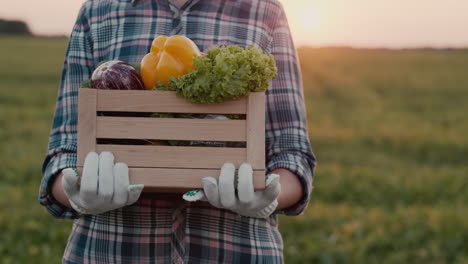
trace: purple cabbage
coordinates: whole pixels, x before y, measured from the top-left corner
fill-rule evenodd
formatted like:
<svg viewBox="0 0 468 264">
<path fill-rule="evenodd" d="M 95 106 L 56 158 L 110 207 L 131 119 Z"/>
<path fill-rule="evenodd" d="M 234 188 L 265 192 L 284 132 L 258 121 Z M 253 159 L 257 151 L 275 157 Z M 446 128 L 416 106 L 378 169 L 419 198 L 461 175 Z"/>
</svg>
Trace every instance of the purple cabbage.
<svg viewBox="0 0 468 264">
<path fill-rule="evenodd" d="M 91 78 L 91 86 L 96 89 L 119 90 L 145 90 L 143 82 L 140 75 L 134 67 L 127 63 L 122 61 L 116 60 L 108 61 L 98 66 L 94 71 Z"/>
</svg>

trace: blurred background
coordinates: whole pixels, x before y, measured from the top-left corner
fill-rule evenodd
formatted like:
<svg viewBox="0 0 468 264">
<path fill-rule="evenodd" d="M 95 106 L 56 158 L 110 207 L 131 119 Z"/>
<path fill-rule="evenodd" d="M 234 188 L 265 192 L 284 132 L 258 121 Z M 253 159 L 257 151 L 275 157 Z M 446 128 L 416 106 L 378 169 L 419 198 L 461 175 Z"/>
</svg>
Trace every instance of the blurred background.
<svg viewBox="0 0 468 264">
<path fill-rule="evenodd" d="M 302 70 L 310 140 L 318 160 L 311 203 L 303 215 L 296 217 L 281 217 L 280 228 L 284 235 L 286 263 L 468 263 L 468 96 L 468 1 L 460 0 L 405 0 L 383 1 L 368 0 L 338 1 L 283 0 L 297 47 Z M 83 0 L 71 1 L 50 0 L 34 1 L 0 1 L 0 209 L 0 263 L 59 263 L 73 222 L 53 219 L 37 201 L 42 162 L 46 151 L 63 61 L 69 34 Z"/>
</svg>

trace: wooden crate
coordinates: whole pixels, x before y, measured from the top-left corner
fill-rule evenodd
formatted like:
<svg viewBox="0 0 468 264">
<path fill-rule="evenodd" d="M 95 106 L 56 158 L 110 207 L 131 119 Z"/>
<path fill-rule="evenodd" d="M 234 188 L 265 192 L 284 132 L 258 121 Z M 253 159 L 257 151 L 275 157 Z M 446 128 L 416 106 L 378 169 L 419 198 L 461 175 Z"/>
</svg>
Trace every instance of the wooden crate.
<svg viewBox="0 0 468 264">
<path fill-rule="evenodd" d="M 78 140 L 77 167 L 82 170 L 86 154 L 91 151 L 110 151 L 115 155 L 115 162 L 124 162 L 129 166 L 130 183 L 145 183 L 145 191 L 183 191 L 191 189 L 201 188 L 201 179 L 207 176 L 218 177 L 222 166 L 226 161 L 235 164 L 236 168 L 245 161 L 251 164 L 254 171 L 253 180 L 255 189 L 263 189 L 265 185 L 265 98 L 264 92 L 254 93 L 243 99 L 215 104 L 196 104 L 178 97 L 171 91 L 106 90 L 79 88 Z M 246 142 L 246 148 L 184 146 L 124 145 L 98 144 L 98 139 L 133 139 Z M 128 112 L 183 113 L 227 114 L 246 114 L 246 120 L 188 119 L 174 118 L 128 117 Z M 100 116 L 97 112 L 122 112 L 123 116 Z"/>
</svg>

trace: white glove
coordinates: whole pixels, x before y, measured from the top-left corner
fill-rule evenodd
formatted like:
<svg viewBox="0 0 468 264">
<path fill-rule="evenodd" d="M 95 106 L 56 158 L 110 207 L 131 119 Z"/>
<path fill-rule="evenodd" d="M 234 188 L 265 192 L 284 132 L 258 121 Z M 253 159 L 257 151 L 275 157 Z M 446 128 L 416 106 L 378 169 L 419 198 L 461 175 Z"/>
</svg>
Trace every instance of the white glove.
<svg viewBox="0 0 468 264">
<path fill-rule="evenodd" d="M 89 152 L 85 160 L 83 170 L 83 175 L 80 177 L 76 169 L 68 168 L 63 170 L 62 186 L 69 199 L 71 205 L 75 210 L 81 214 L 98 214 L 109 211 L 128 205 L 135 203 L 138 199 L 143 189 L 144 184 L 129 184 L 128 168 L 125 163 L 118 163 L 114 165 L 114 157 L 112 153 L 108 152 L 103 152 L 99 155 L 95 152 Z"/>
<path fill-rule="evenodd" d="M 196 190 L 185 193 L 182 197 L 187 201 L 208 200 L 209 203 L 215 207 L 228 209 L 239 214 L 239 215 L 257 218 L 268 218 L 274 211 L 278 205 L 277 198 L 279 195 L 281 188 L 279 180 L 280 176 L 277 174 L 271 174 L 267 175 L 266 186 L 265 190 L 254 191 L 253 180 L 253 172 L 252 168 L 249 164 L 245 163 L 240 166 L 237 179 L 237 193 L 235 189 L 235 168 L 233 164 L 229 163 L 225 163 L 222 167 L 218 182 L 214 177 L 206 177 L 202 179 L 203 185 L 203 190 Z"/>
</svg>

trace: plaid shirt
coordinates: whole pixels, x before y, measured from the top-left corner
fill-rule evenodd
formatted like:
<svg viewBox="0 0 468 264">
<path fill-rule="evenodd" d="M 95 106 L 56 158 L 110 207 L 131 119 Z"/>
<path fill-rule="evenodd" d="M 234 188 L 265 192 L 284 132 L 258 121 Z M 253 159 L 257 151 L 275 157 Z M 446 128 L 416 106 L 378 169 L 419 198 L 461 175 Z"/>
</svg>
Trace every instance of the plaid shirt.
<svg viewBox="0 0 468 264">
<path fill-rule="evenodd" d="M 90 78 L 93 70 L 100 61 L 119 60 L 138 63 L 149 50 L 152 41 L 156 36 L 180 34 L 191 38 L 203 52 L 215 45 L 238 45 L 244 47 L 252 44 L 275 56 L 279 74 L 266 93 L 266 149 L 267 171 L 279 168 L 285 168 L 295 173 L 301 181 L 304 195 L 297 204 L 280 212 L 287 215 L 298 215 L 307 207 L 312 187 L 312 177 L 315 161 L 308 138 L 301 78 L 297 55 L 283 8 L 277 0 L 189 0 L 181 9 L 170 1 L 142 0 L 89 0 L 83 4 L 70 38 L 64 65 L 47 155 L 43 164 L 39 201 L 55 217 L 76 219 L 64 259 L 81 263 L 86 261 L 82 256 L 113 262 L 129 260 L 141 263 L 170 259 L 175 260 L 209 263 L 230 262 L 234 260 L 251 260 L 246 262 L 282 262 L 282 241 L 276 225 L 276 214 L 265 220 L 241 217 L 233 213 L 197 203 L 188 204 L 181 201 L 170 205 L 157 197 L 143 197 L 134 205 L 98 216 L 79 216 L 74 210 L 61 206 L 51 195 L 51 186 L 55 175 L 63 169 L 76 166 L 77 132 L 77 100 L 78 90 L 82 81 Z"/>
</svg>

